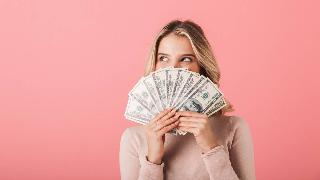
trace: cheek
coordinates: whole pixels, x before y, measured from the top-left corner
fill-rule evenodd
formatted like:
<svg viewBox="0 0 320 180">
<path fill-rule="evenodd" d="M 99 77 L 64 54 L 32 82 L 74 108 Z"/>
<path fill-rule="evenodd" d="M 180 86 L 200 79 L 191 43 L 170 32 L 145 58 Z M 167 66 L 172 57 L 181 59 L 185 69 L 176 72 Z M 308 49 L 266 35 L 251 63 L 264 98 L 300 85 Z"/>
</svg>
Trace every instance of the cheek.
<svg viewBox="0 0 320 180">
<path fill-rule="evenodd" d="M 193 63 L 189 65 L 188 68 L 189 70 L 195 72 L 199 73 L 200 71 L 200 65 L 199 67 L 198 63 Z"/>
<path fill-rule="evenodd" d="M 168 63 L 164 63 L 158 62 L 160 63 L 156 63 L 155 68 L 157 70 L 161 68 L 165 68 L 169 66 L 169 64 Z"/>
<path fill-rule="evenodd" d="M 162 66 L 160 63 L 156 63 L 155 68 L 157 70 L 163 67 Z"/>
</svg>

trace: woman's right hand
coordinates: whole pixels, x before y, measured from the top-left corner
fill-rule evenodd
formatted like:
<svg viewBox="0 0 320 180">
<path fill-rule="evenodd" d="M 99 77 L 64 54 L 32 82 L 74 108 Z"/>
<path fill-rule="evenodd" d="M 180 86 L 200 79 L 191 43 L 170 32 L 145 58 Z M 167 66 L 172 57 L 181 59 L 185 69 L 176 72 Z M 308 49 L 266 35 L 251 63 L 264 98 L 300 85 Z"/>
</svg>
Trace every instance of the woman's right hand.
<svg viewBox="0 0 320 180">
<path fill-rule="evenodd" d="M 151 122 L 144 127 L 146 127 L 146 131 L 148 148 L 148 153 L 147 157 L 148 161 L 153 163 L 156 164 L 161 164 L 163 155 L 164 155 L 164 148 L 165 134 L 177 126 L 179 122 L 178 120 L 179 116 L 175 115 L 177 109 L 169 108 L 167 109 L 166 109 L 161 112 L 150 121 Z"/>
</svg>

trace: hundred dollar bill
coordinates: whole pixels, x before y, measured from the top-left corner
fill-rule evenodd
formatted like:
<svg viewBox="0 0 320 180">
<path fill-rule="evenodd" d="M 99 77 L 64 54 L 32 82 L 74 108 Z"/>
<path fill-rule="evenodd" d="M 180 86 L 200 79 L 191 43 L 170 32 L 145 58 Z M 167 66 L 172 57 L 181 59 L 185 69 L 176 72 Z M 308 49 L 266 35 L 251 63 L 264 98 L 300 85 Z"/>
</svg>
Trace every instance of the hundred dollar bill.
<svg viewBox="0 0 320 180">
<path fill-rule="evenodd" d="M 212 115 L 221 109 L 226 106 L 226 102 L 224 98 L 222 97 L 219 98 L 219 99 L 206 110 L 205 113 L 208 117 Z"/>
<path fill-rule="evenodd" d="M 167 76 L 167 100 L 168 104 L 167 102 L 167 107 L 170 107 L 170 103 L 172 95 L 173 89 L 173 87 L 178 75 L 178 71 L 177 71 L 174 69 L 168 69 L 166 70 Z"/>
<path fill-rule="evenodd" d="M 208 109 L 209 108 L 213 105 L 212 104 L 216 103 L 216 102 L 219 98 L 223 97 L 223 93 L 219 90 L 217 85 L 214 83 L 208 78 L 208 79 L 210 82 L 214 87 L 217 92 L 216 95 L 216 97 L 212 99 L 212 100 L 209 104 L 203 111 L 204 112 L 206 112 Z"/>
<path fill-rule="evenodd" d="M 191 73 L 194 75 L 188 80 L 192 81 L 190 83 L 194 80 L 195 82 L 194 84 L 189 87 L 188 84 L 184 84 L 186 85 L 185 89 L 181 90 L 183 91 L 180 97 L 180 101 L 179 99 L 174 106 L 174 107 L 178 107 L 177 109 L 182 105 L 184 101 L 185 101 L 191 96 L 193 92 L 195 92 L 205 83 L 206 77 L 201 75 L 197 73 Z M 176 128 L 176 133 L 180 135 L 185 135 L 187 132 L 177 129 Z M 194 77 L 195 79 L 193 79 Z M 198 78 L 200 79 L 197 79 Z"/>
<path fill-rule="evenodd" d="M 176 128 L 173 129 L 167 133 L 169 133 L 175 135 L 181 134 L 177 131 L 180 131 Z"/>
<path fill-rule="evenodd" d="M 201 113 L 206 111 L 209 105 L 210 107 L 211 103 L 215 101 L 223 95 L 216 87 L 209 78 L 206 78 L 206 80 L 197 91 L 193 92 L 189 98 L 179 107 L 178 106 L 178 110 L 185 111 L 193 111 Z"/>
<path fill-rule="evenodd" d="M 125 118 L 134 122 L 144 125 L 148 124 L 148 122 L 143 121 L 134 117 L 129 116 L 125 116 Z"/>
<path fill-rule="evenodd" d="M 165 86 L 166 88 L 166 108 L 170 107 L 169 106 L 169 103 L 171 95 L 172 89 L 173 79 L 173 75 L 174 74 L 170 73 L 173 68 L 173 66 L 170 66 L 164 69 L 164 72 L 165 70 L 166 81 L 165 80 L 166 84 Z"/>
<path fill-rule="evenodd" d="M 205 83 L 206 83 L 207 78 L 204 76 L 200 76 L 200 78 L 186 93 L 182 96 L 180 101 L 178 102 L 176 102 L 178 103 L 174 106 L 178 109 L 191 95 L 195 92 Z"/>
<path fill-rule="evenodd" d="M 154 82 L 152 74 L 147 76 L 142 80 L 153 101 L 155 105 L 159 112 L 160 112 L 166 108 L 164 107 L 163 106 L 163 105 L 160 99 L 158 92 L 159 91 L 156 86 L 155 82 Z"/>
<path fill-rule="evenodd" d="M 158 70 L 157 73 L 151 73 L 152 79 L 153 77 L 154 85 L 155 83 L 157 93 L 160 99 L 161 105 L 162 105 L 162 109 L 165 109 L 167 104 L 166 84 L 166 73 L 165 69 L 160 69 L 162 70 Z"/>
<path fill-rule="evenodd" d="M 180 111 L 193 111 L 206 114 L 206 115 L 210 116 L 226 106 L 226 103 L 222 93 L 219 90 L 216 84 L 206 77 L 194 72 L 189 71 L 185 68 L 175 68 L 171 67 L 163 68 L 153 72 L 147 76 L 140 79 L 134 87 L 129 93 L 129 99 L 125 114 L 126 118 L 141 124 L 147 124 L 153 117 L 166 108 L 170 107 L 174 107 Z M 175 128 L 170 133 L 183 134 L 187 133 Z"/>
<path fill-rule="evenodd" d="M 151 114 L 155 115 L 159 113 L 158 108 L 157 110 L 156 106 L 153 101 L 151 96 L 147 90 L 143 82 L 143 78 L 142 77 L 129 93 L 129 96 L 131 96 L 143 106 L 150 111 Z"/>
<path fill-rule="evenodd" d="M 209 79 L 203 76 L 201 76 L 204 81 L 201 85 L 201 87 L 193 91 L 189 96 L 185 101 L 178 109 L 182 111 L 193 111 L 197 112 L 202 113 L 207 109 L 207 113 L 204 114 L 207 114 L 211 115 L 213 114 L 223 107 L 224 106 L 219 106 L 224 103 L 222 102 L 219 103 L 220 100 L 224 101 L 223 96 L 223 95 L 218 89 L 216 85 Z M 187 132 L 179 130 L 178 129 L 178 134 L 183 135 L 185 135 Z M 211 92 L 211 98 L 209 101 L 209 92 Z M 203 102 L 201 106 L 201 103 L 198 102 Z M 212 109 L 209 108 L 212 107 Z M 207 99 L 206 101 L 204 100 Z M 212 102 L 217 102 L 215 103 Z"/>
<path fill-rule="evenodd" d="M 187 94 L 191 89 L 201 78 L 200 74 L 191 72 L 189 72 L 190 76 L 188 78 L 186 82 L 181 89 L 181 90 L 177 96 L 175 102 L 174 100 L 173 107 L 174 107 L 182 101 L 184 96 L 189 94 Z"/>
<path fill-rule="evenodd" d="M 191 74 L 184 69 L 180 69 L 179 71 L 178 69 L 178 74 L 175 82 L 173 88 L 172 95 L 169 105 L 170 103 L 170 107 L 172 107 L 174 105 L 175 101 L 183 86 L 186 82 L 188 78 L 190 75 Z"/>
<path fill-rule="evenodd" d="M 127 118 L 131 118 L 131 120 L 139 120 L 139 122 L 143 122 L 147 123 L 155 116 L 151 114 L 150 114 L 148 109 L 147 109 L 143 106 L 135 99 L 130 96 L 129 97 L 129 98 L 127 106 L 125 111 L 125 115 Z"/>
<path fill-rule="evenodd" d="M 150 122 L 154 116 L 150 114 L 148 114 L 147 110 L 142 106 L 141 106 L 139 102 L 135 101 L 135 99 L 134 98 L 129 96 L 129 98 L 125 113 L 125 118 L 127 119 L 143 125 L 150 123 Z M 174 135 L 178 135 L 177 129 L 175 128 L 168 132 L 169 133 Z"/>
</svg>

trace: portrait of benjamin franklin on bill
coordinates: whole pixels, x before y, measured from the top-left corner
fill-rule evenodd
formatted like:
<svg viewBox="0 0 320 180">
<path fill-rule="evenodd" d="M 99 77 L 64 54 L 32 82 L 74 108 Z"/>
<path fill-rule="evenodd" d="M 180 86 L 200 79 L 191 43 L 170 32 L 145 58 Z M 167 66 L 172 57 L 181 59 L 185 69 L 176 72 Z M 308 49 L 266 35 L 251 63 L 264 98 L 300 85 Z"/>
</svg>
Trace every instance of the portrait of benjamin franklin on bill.
<svg viewBox="0 0 320 180">
<path fill-rule="evenodd" d="M 188 111 L 192 111 L 197 112 L 199 113 L 203 111 L 203 107 L 202 107 L 200 102 L 197 99 L 191 98 L 190 99 L 186 101 L 186 102 L 183 106 L 183 110 Z"/>
</svg>

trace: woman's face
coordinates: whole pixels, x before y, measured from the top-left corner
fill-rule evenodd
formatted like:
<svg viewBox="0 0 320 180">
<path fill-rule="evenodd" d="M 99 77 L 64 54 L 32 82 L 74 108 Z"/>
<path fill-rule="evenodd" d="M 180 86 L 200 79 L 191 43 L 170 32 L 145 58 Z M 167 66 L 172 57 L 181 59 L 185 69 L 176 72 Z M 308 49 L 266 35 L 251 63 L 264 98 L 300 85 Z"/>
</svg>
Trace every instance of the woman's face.
<svg viewBox="0 0 320 180">
<path fill-rule="evenodd" d="M 171 33 L 165 37 L 161 40 L 159 45 L 156 63 L 156 70 L 160 69 L 165 67 L 172 66 L 176 68 L 188 68 L 188 70 L 199 73 L 200 71 L 200 67 L 188 38 L 184 36 L 179 36 L 172 33 Z"/>
</svg>

